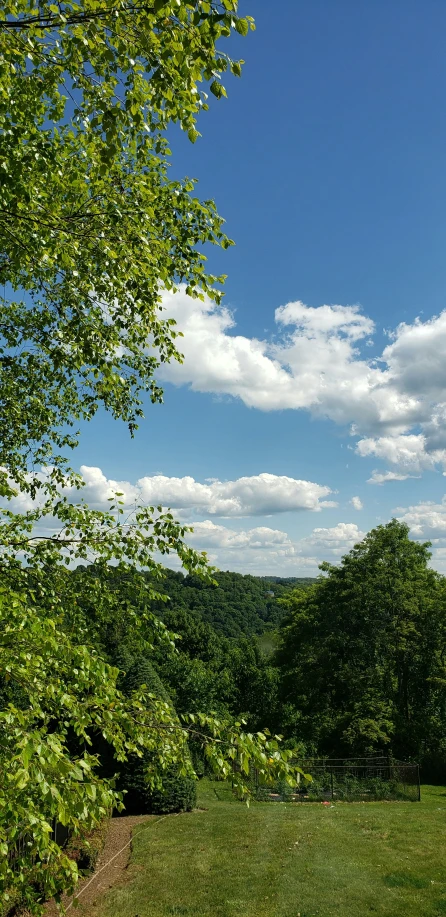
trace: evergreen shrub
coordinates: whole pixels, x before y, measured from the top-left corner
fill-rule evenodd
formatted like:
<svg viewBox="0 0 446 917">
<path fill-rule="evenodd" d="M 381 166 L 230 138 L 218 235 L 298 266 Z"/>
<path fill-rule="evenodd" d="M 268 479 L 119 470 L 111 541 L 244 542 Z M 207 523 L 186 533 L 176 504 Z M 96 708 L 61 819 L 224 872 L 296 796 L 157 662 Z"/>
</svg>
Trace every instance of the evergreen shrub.
<svg viewBox="0 0 446 917">
<path fill-rule="evenodd" d="M 147 774 L 151 767 L 152 759 L 151 754 L 147 753 L 140 757 L 132 755 L 121 769 L 119 781 L 119 790 L 125 791 L 124 803 L 127 814 L 165 814 L 182 811 L 189 811 L 196 806 L 196 781 L 192 778 L 179 775 L 175 768 L 168 769 L 162 776 L 162 789 L 152 789 L 148 783 Z M 148 659 L 144 657 L 137 658 L 130 667 L 123 681 L 123 690 L 127 693 L 137 689 L 142 685 L 146 685 L 149 691 L 161 699 L 170 702 L 169 696 L 161 680 Z"/>
</svg>

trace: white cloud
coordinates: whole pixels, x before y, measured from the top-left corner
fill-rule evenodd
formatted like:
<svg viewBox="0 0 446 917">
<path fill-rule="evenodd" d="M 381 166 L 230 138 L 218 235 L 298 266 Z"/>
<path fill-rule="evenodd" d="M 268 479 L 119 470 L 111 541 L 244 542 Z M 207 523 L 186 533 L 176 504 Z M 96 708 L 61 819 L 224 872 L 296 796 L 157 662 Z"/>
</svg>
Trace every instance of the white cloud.
<svg viewBox="0 0 446 917">
<path fill-rule="evenodd" d="M 278 308 L 275 313 L 276 320 L 279 324 L 298 327 L 311 338 L 315 338 L 319 334 L 327 335 L 340 332 L 352 340 L 357 340 L 365 337 L 374 330 L 374 323 L 361 313 L 358 306 L 324 305 L 316 308 L 307 306 L 299 300 Z"/>
<path fill-rule="evenodd" d="M 200 515 L 241 516 L 270 515 L 283 512 L 304 510 L 317 511 L 338 504 L 325 499 L 331 492 L 330 488 L 313 482 L 265 473 L 224 482 L 214 479 L 203 484 L 188 476 L 179 478 L 157 474 L 140 478 L 135 484 L 125 481 L 117 481 L 107 478 L 99 467 L 81 466 L 81 473 L 86 485 L 80 493 L 91 505 L 100 506 L 105 505 L 114 492 L 121 491 L 126 505 L 139 501 L 152 505 L 161 504 L 177 510 L 190 510 Z M 79 492 L 73 493 L 73 497 L 78 498 Z"/>
<path fill-rule="evenodd" d="M 430 565 L 441 573 L 446 574 L 446 493 L 439 503 L 425 501 L 405 508 L 401 507 L 395 509 L 394 513 L 400 521 L 404 522 L 409 526 L 411 536 L 417 539 L 431 542 L 431 558 Z"/>
<path fill-rule="evenodd" d="M 328 555 L 334 555 L 339 556 L 349 551 L 353 546 L 364 538 L 365 534 L 353 523 L 339 523 L 331 528 L 314 528 L 312 535 L 300 541 L 299 546 L 301 551 L 307 551 L 310 549 L 323 559 Z"/>
<path fill-rule="evenodd" d="M 397 326 L 391 341 L 375 359 L 365 356 L 360 347 L 369 347 L 374 324 L 357 306 L 323 305 L 314 309 L 297 300 L 275 310 L 277 334 L 266 341 L 235 334 L 235 318 L 228 308 L 218 308 L 207 298 L 204 302 L 188 298 L 183 287 L 177 294 L 165 293 L 163 300 L 168 314 L 176 319 L 184 336 L 180 345 L 185 357 L 184 364 L 163 365 L 161 377 L 176 384 L 186 384 L 196 391 L 230 395 L 241 399 L 247 406 L 266 411 L 285 409 L 306 409 L 316 416 L 328 418 L 338 423 L 350 425 L 355 435 L 363 436 L 358 453 L 388 458 L 382 442 L 394 453 L 396 465 L 402 458 L 403 468 L 418 471 L 446 464 L 446 312 L 425 322 L 418 320 Z M 409 457 L 418 436 L 414 457 Z M 370 446 L 372 440 L 377 444 L 373 450 Z"/>
<path fill-rule="evenodd" d="M 413 394 L 417 399 L 424 396 L 431 400 L 443 401 L 446 390 L 446 365 L 444 357 L 446 350 L 446 311 L 424 322 L 417 318 L 413 324 L 401 323 L 393 334 L 394 342 L 385 348 L 382 357 L 389 367 L 391 372 L 399 381 L 399 385 L 405 392 Z"/>
<path fill-rule="evenodd" d="M 365 535 L 356 524 L 341 522 L 330 528 L 315 528 L 309 537 L 293 540 L 287 532 L 266 527 L 260 527 L 237 530 L 210 520 L 194 523 L 194 533 L 188 536 L 191 545 L 197 549 L 206 551 L 211 562 L 220 568 L 263 575 L 271 574 L 287 576 L 317 576 L 319 564 L 325 559 L 336 565 Z M 431 566 L 446 573 L 446 495 L 441 504 L 425 503 L 395 511 L 410 527 L 412 537 L 433 541 Z"/>
<path fill-rule="evenodd" d="M 193 390 L 240 397 L 248 406 L 266 410 L 307 408 L 346 424 L 355 419 L 357 412 L 355 406 L 383 375 L 380 370 L 357 358 L 355 342 L 369 335 L 373 329 L 373 322 L 362 314 L 357 306 L 324 306 L 312 309 L 299 302 L 290 303 L 276 310 L 275 319 L 281 333 L 280 340 L 265 341 L 234 334 L 235 321 L 231 312 L 226 308 L 217 309 L 210 300 L 201 301 L 189 299 L 183 289 L 177 294 L 164 294 L 164 306 L 168 314 L 176 319 L 180 330 L 185 334 L 180 346 L 185 358 L 183 364 L 168 364 L 161 369 L 162 378 L 178 384 L 189 384 Z"/>
<path fill-rule="evenodd" d="M 298 543 L 294 543 L 286 532 L 262 526 L 250 529 L 236 530 L 209 520 L 194 523 L 194 532 L 187 537 L 190 544 L 198 550 L 206 552 L 210 561 L 221 569 L 255 573 L 261 575 L 274 574 L 279 575 L 314 576 L 318 574 L 319 559 L 308 552 L 303 555 Z"/>
<path fill-rule="evenodd" d="M 294 547 L 289 537 L 285 532 L 262 526 L 248 530 L 236 531 L 222 525 L 217 524 L 210 520 L 194 523 L 194 532 L 189 536 L 189 540 L 193 543 L 205 544 L 210 547 L 216 548 L 235 549 L 246 548 L 258 550 L 265 550 L 272 548 L 279 553 L 288 555 L 294 553 Z"/>
<path fill-rule="evenodd" d="M 440 573 L 446 574 L 446 547 L 440 548 L 435 548 L 429 550 L 431 550 L 432 557 L 429 565 Z"/>
<path fill-rule="evenodd" d="M 419 537 L 434 538 L 446 536 L 446 494 L 440 503 L 436 503 L 427 501 L 405 508 L 398 508 L 395 512 L 399 513 L 398 518 L 409 526 L 413 535 Z"/>
<path fill-rule="evenodd" d="M 134 483 L 127 481 L 108 478 L 99 467 L 82 465 L 79 471 L 85 485 L 79 490 L 69 485 L 64 489 L 65 495 L 75 503 L 82 499 L 92 507 L 106 509 L 116 493 L 120 493 L 122 502 L 128 507 L 136 503 L 168 506 L 176 510 L 188 510 L 202 516 L 208 514 L 226 517 L 272 515 L 279 513 L 305 510 L 317 512 L 324 508 L 336 507 L 338 503 L 326 499 L 332 492 L 328 486 L 309 481 L 266 473 L 250 476 L 244 476 L 232 481 L 221 481 L 215 478 L 206 479 L 206 483 L 200 483 L 190 476 L 171 477 L 158 473 L 142 477 Z M 34 508 L 45 500 L 43 493 L 33 501 L 29 495 L 21 493 L 7 504 L 16 512 L 23 512 Z"/>
<path fill-rule="evenodd" d="M 102 507 L 106 508 L 108 501 L 118 492 L 122 494 L 122 498 L 125 504 L 133 504 L 139 497 L 139 491 L 138 486 L 127 481 L 108 479 L 99 467 L 82 465 L 80 468 L 80 473 L 84 483 L 84 487 L 80 490 L 70 489 L 70 494 L 74 500 L 83 499 L 90 505 L 96 507 Z"/>
<path fill-rule="evenodd" d="M 414 475 L 395 472 L 389 470 L 384 472 L 380 472 L 374 469 L 371 476 L 367 481 L 367 483 L 381 485 L 388 482 L 395 481 L 402 481 L 419 477 L 419 475 Z"/>
<path fill-rule="evenodd" d="M 337 560 L 363 536 L 355 524 L 341 523 L 331 528 L 316 528 L 309 537 L 295 539 L 285 531 L 268 525 L 246 526 L 234 520 L 242 518 L 278 514 L 291 510 L 319 511 L 322 507 L 337 505 L 323 499 L 330 492 L 329 488 L 283 476 L 264 474 L 223 482 L 213 479 L 203 485 L 190 477 L 176 478 L 157 474 L 143 477 L 134 483 L 108 478 L 98 467 L 80 466 L 85 485 L 81 490 L 65 487 L 65 495 L 74 502 L 84 499 L 92 508 L 107 509 L 116 492 L 120 492 L 128 510 L 138 503 L 170 505 L 175 515 L 193 526 L 193 532 L 187 534 L 186 541 L 199 551 L 207 551 L 210 562 L 221 568 L 264 575 L 317 576 L 319 563 L 326 558 Z M 8 508 L 19 513 L 34 508 L 41 500 L 31 501 L 28 495 L 19 495 L 8 503 Z M 49 515 L 37 525 L 39 535 L 53 535 L 61 526 Z M 218 516 L 234 519 L 233 525 L 214 521 Z M 170 554 L 168 565 L 179 567 L 179 560 Z M 209 512 L 215 519 L 204 518 Z"/>
<path fill-rule="evenodd" d="M 318 566 L 324 558 L 335 562 L 365 536 L 354 523 L 340 523 L 332 528 L 315 528 L 311 536 L 293 541 L 286 532 L 266 527 L 238 530 L 208 520 L 194 523 L 194 532 L 187 537 L 194 548 L 206 551 L 211 562 L 223 569 L 239 570 L 243 572 L 256 572 L 261 575 L 270 573 L 279 575 L 314 576 L 318 575 Z"/>
<path fill-rule="evenodd" d="M 359 496 L 353 496 L 349 502 L 353 507 L 355 509 L 359 511 L 363 509 L 363 504 Z"/>
<path fill-rule="evenodd" d="M 394 513 L 400 521 L 404 522 L 409 526 L 411 535 L 417 539 L 432 541 L 431 554 L 432 552 L 431 566 L 442 573 L 446 573 L 446 493 L 439 503 L 426 501 L 406 507 L 395 508 Z"/>
<path fill-rule="evenodd" d="M 357 443 L 356 450 L 360 456 L 372 456 L 380 458 L 395 465 L 400 469 L 407 471 L 407 476 L 412 472 L 418 472 L 428 469 L 434 469 L 436 465 L 446 463 L 446 450 L 434 450 L 430 453 L 426 447 L 426 435 L 421 434 L 413 434 L 390 436 L 385 436 L 377 438 L 364 438 Z"/>
</svg>

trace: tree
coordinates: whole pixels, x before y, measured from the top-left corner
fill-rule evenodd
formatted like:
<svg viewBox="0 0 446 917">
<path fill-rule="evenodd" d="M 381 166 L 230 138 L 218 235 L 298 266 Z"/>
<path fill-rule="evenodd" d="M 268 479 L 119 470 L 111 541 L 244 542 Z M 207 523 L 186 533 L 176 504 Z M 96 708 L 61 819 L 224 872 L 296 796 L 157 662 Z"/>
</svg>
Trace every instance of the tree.
<svg viewBox="0 0 446 917">
<path fill-rule="evenodd" d="M 156 753 L 146 750 L 141 759 L 134 755 L 129 756 L 121 770 L 118 786 L 125 791 L 125 802 L 126 812 L 140 814 L 145 812 L 165 814 L 174 811 L 190 810 L 196 805 L 196 785 L 192 762 L 189 757 L 188 750 L 184 749 L 181 759 L 181 769 L 172 765 L 164 771 L 162 790 L 154 788 L 147 775 L 158 771 Z M 151 663 L 144 655 L 140 654 L 127 661 L 123 689 L 126 694 L 131 693 L 144 685 L 146 689 L 159 700 L 163 700 L 172 708 L 172 703 L 169 695 Z"/>
<path fill-rule="evenodd" d="M 307 743 L 309 751 L 337 756 L 392 752 L 399 757 L 424 757 L 428 754 L 445 755 L 444 742 L 440 738 L 439 721 L 445 722 L 446 706 L 444 656 L 445 621 L 442 578 L 429 567 L 429 543 L 420 544 L 409 539 L 409 527 L 395 520 L 373 530 L 343 558 L 339 567 L 324 563 L 321 569 L 328 575 L 307 592 L 297 592 L 288 600 L 289 616 L 283 625 L 277 661 L 281 669 L 281 698 L 290 731 Z"/>
<path fill-rule="evenodd" d="M 34 913 L 39 911 L 39 901 L 73 888 L 77 879 L 77 868 L 50 835 L 54 820 L 69 827 L 73 833 L 94 827 L 121 799 L 110 782 L 98 774 L 99 759 L 90 748 L 96 734 L 100 734 L 113 748 L 118 761 L 124 761 L 131 752 L 140 756 L 142 747 L 162 758 L 162 767 L 185 767 L 186 733 L 178 724 L 169 706 L 143 690 L 135 691 L 128 701 L 116 687 L 118 671 L 107 665 L 91 646 L 73 641 L 65 632 L 64 622 L 53 613 L 45 614 L 42 609 L 28 604 L 25 597 L 2 591 L 0 595 L 0 650 L 2 663 L 3 701 L 0 717 L 0 886 L 3 902 L 7 902 L 14 889 L 18 889 L 24 902 Z M 159 734 L 163 726 L 173 740 L 160 743 Z M 149 772 L 147 778 L 155 786 L 154 774 Z"/>
<path fill-rule="evenodd" d="M 190 736 L 201 743 L 210 765 L 224 777 L 238 761 L 240 792 L 248 792 L 246 777 L 252 760 L 267 776 L 293 775 L 288 758 L 267 735 L 245 733 L 242 724 L 196 713 L 177 718 L 171 706 L 142 689 L 127 698 L 118 687 L 119 672 L 102 658 L 86 616 L 89 602 L 69 578 L 66 569 L 81 562 L 113 567 L 115 576 L 125 576 L 134 568 L 149 571 L 156 584 L 163 578 L 163 568 L 154 555 L 176 553 L 188 573 L 208 576 L 205 557 L 189 549 L 184 540 L 187 530 L 159 507 L 137 507 L 124 519 L 119 493 L 107 514 L 73 501 L 72 487 L 82 487 L 65 456 L 78 441 L 77 421 L 92 419 L 100 405 L 127 423 L 133 436 L 141 417 L 144 392 L 155 402 L 163 398 L 155 376 L 159 363 L 179 358 L 173 321 L 162 316 L 162 293 L 184 282 L 188 295 L 222 299 L 214 285 L 223 279 L 205 273 L 202 244 L 230 245 L 212 201 L 201 202 L 194 194 L 194 182 L 169 180 L 166 127 L 176 121 L 194 143 L 196 114 L 207 107 L 207 96 L 197 88 L 202 80 L 217 99 L 226 94 L 220 76 L 227 69 L 240 76 L 241 62 L 231 60 L 216 44 L 235 30 L 244 36 L 254 23 L 237 15 L 237 0 L 152 0 L 141 7 L 125 0 L 75 0 L 62 3 L 4 0 L 0 17 L 0 279 L 3 292 L 0 325 L 0 494 L 10 499 L 19 493 L 19 509 L 27 493 L 30 507 L 20 512 L 4 509 L 0 526 L 1 567 L 0 650 L 2 708 L 0 712 L 0 893 L 5 901 L 11 889 L 19 889 L 29 908 L 38 914 L 44 896 L 73 888 L 78 872 L 50 835 L 54 817 L 76 832 L 94 825 L 119 798 L 110 782 L 100 777 L 92 743 L 99 734 L 112 745 L 118 760 L 150 752 L 158 762 L 147 778 L 157 787 L 170 766 L 189 768 L 186 748 Z M 121 610 L 136 628 L 143 627 L 146 642 L 172 639 L 146 606 L 161 596 L 141 575 L 137 587 L 146 596 L 142 613 L 129 602 Z M 96 589 L 98 634 L 115 600 L 110 591 Z"/>
<path fill-rule="evenodd" d="M 86 510 L 77 530 L 70 514 L 70 531 L 60 539 L 35 537 L 31 531 L 27 540 L 16 517 L 0 529 L 0 539 L 10 552 L 4 554 L 0 580 L 0 830 L 0 899 L 6 902 L 16 888 L 29 909 L 38 915 L 44 898 L 74 889 L 77 879 L 77 868 L 51 836 L 53 820 L 66 825 L 75 835 L 96 825 L 112 806 L 120 806 L 122 798 L 110 777 L 103 775 L 100 749 L 104 742 L 112 749 L 118 768 L 133 754 L 146 762 L 145 782 L 153 797 L 159 798 L 164 778 L 171 787 L 173 777 L 186 777 L 194 776 L 187 743 L 200 747 L 210 769 L 224 778 L 232 774 L 233 761 L 238 765 L 235 781 L 240 795 L 249 795 L 248 775 L 252 763 L 268 781 L 281 777 L 293 781 L 297 772 L 286 751 L 280 752 L 276 739 L 263 732 L 248 733 L 242 721 L 205 712 L 183 712 L 178 716 L 171 703 L 144 684 L 128 694 L 122 688 L 120 670 L 106 662 L 93 637 L 102 632 L 115 611 L 127 617 L 126 630 L 130 642 L 139 638 L 148 650 L 159 640 L 172 652 L 172 634 L 147 610 L 127 604 L 121 610 L 106 585 L 106 578 L 87 574 L 75 577 L 63 562 L 84 558 L 92 548 L 106 569 L 109 559 L 114 559 L 113 575 L 126 577 L 134 567 L 162 571 L 153 559 L 154 549 L 176 550 L 190 569 L 194 569 L 194 557 L 182 542 L 182 530 L 169 517 L 152 525 L 146 511 L 132 526 L 121 529 L 112 514 L 97 513 L 93 523 L 91 510 Z M 140 572 L 140 589 L 146 589 L 147 606 L 155 594 Z M 96 605 L 96 619 L 91 626 L 87 616 L 93 597 Z M 87 575 L 93 594 L 84 595 Z M 25 552 L 25 566 L 17 558 L 17 551 Z M 157 535 L 144 531 L 158 524 Z"/>
<path fill-rule="evenodd" d="M 161 293 L 183 281 L 190 296 L 206 294 L 219 301 L 222 294 L 214 288 L 218 278 L 205 274 L 202 244 L 231 245 L 212 201 L 201 202 L 194 194 L 194 180 L 172 181 L 167 176 L 169 148 L 163 133 L 171 122 L 177 122 L 193 142 L 199 137 L 195 125 L 197 114 L 208 107 L 207 94 L 197 88 L 203 80 L 217 99 L 227 94 L 220 79 L 226 69 L 240 76 L 242 61 L 233 61 L 216 44 L 235 30 L 244 36 L 254 23 L 237 15 L 237 0 L 154 0 L 141 6 L 125 0 L 84 0 L 57 3 L 28 0 L 3 0 L 0 23 L 0 281 L 4 291 L 0 329 L 0 423 L 5 435 L 0 450 L 0 465 L 23 488 L 43 483 L 26 472 L 41 462 L 53 466 L 48 480 L 62 479 L 63 450 L 77 443 L 76 420 L 92 418 L 100 404 L 126 422 L 133 434 L 142 415 L 142 394 L 147 391 L 154 402 L 163 398 L 154 376 L 159 362 L 181 358 L 176 348 L 174 323 L 161 314 Z"/>
</svg>

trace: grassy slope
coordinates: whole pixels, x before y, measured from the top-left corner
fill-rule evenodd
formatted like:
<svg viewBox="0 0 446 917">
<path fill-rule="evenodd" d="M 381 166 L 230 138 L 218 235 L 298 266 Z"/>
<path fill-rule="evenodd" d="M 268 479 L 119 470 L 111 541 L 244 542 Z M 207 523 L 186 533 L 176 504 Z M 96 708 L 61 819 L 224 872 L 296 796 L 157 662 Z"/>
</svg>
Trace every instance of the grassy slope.
<svg viewBox="0 0 446 917">
<path fill-rule="evenodd" d="M 446 788 L 424 788 L 421 803 L 374 803 L 338 804 L 332 808 L 318 804 L 255 804 L 249 809 L 234 801 L 224 785 L 202 781 L 200 804 L 207 809 L 168 818 L 136 836 L 128 883 L 109 892 L 100 914 L 104 917 L 246 917 L 363 917 L 368 913 L 388 917 L 434 917 L 446 914 Z"/>
</svg>

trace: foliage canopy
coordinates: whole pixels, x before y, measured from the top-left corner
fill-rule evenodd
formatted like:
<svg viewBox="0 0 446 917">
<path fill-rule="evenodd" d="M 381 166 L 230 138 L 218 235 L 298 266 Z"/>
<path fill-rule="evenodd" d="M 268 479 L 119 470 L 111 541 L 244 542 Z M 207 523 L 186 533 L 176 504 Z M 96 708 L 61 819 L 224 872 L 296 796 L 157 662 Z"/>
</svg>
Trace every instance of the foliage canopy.
<svg viewBox="0 0 446 917">
<path fill-rule="evenodd" d="M 161 362 L 179 358 L 174 323 L 162 314 L 162 292 L 184 282 L 190 296 L 207 295 L 220 302 L 219 279 L 205 272 L 203 244 L 230 245 L 213 202 L 196 198 L 192 179 L 170 180 L 166 127 L 176 121 L 194 143 L 196 115 L 207 107 L 207 95 L 197 87 L 201 81 L 217 99 L 226 94 L 220 78 L 227 69 L 238 76 L 242 66 L 220 50 L 220 41 L 235 32 L 245 36 L 254 23 L 237 15 L 237 0 L 155 0 L 141 6 L 122 0 L 82 0 L 62 3 L 2 0 L 0 14 L 0 280 L 3 293 L 0 321 L 0 494 L 10 498 L 20 490 L 21 513 L 4 508 L 1 521 L 0 624 L 1 703 L 0 708 L 0 893 L 5 901 L 11 888 L 19 888 L 29 908 L 37 913 L 44 897 L 75 886 L 76 867 L 50 837 L 53 818 L 75 831 L 92 827 L 119 798 L 112 781 L 100 773 L 99 742 L 111 744 L 118 763 L 133 754 L 151 758 L 146 780 L 155 788 L 172 767 L 191 775 L 188 739 L 199 741 L 211 767 L 224 776 L 237 761 L 239 792 L 244 793 L 251 759 L 268 774 L 292 775 L 289 756 L 279 753 L 275 738 L 245 732 L 242 722 L 215 717 L 208 711 L 177 715 L 171 704 L 141 685 L 129 696 L 120 691 L 118 668 L 106 661 L 96 641 L 101 628 L 116 614 L 143 637 L 148 653 L 159 640 L 172 652 L 173 638 L 149 610 L 159 592 L 141 576 L 134 585 L 144 602 L 120 601 L 106 585 L 107 577 L 90 578 L 91 594 L 84 593 L 85 580 L 72 578 L 66 567 L 92 561 L 124 578 L 133 568 L 149 570 L 156 584 L 163 576 L 157 557 L 176 553 L 187 571 L 208 576 L 205 557 L 190 550 L 183 540 L 187 530 L 159 507 L 142 507 L 124 518 L 119 493 L 106 514 L 75 502 L 65 488 L 82 484 L 67 463 L 66 452 L 77 444 L 77 422 L 91 419 L 101 405 L 135 431 L 142 415 L 143 394 L 162 400 L 155 372 Z M 87 618 L 94 597 L 95 620 Z"/>
<path fill-rule="evenodd" d="M 244 36 L 254 23 L 237 15 L 237 1 L 169 0 L 139 5 L 122 0 L 85 0 L 63 3 L 5 0 L 0 11 L 0 282 L 4 290 L 0 328 L 0 423 L 5 435 L 0 450 L 0 464 L 23 488 L 31 485 L 25 471 L 40 462 L 53 465 L 53 479 L 61 478 L 62 451 L 76 444 L 75 421 L 92 418 L 100 404 L 135 430 L 142 415 L 142 394 L 148 391 L 153 402 L 163 399 L 154 375 L 160 362 L 179 358 L 173 321 L 161 314 L 161 292 L 185 281 L 190 296 L 206 294 L 219 301 L 222 294 L 215 289 L 217 278 L 205 273 L 202 245 L 207 242 L 227 247 L 230 243 L 212 201 L 201 202 L 194 194 L 194 180 L 174 181 L 168 178 L 169 149 L 163 131 L 174 121 L 195 141 L 197 114 L 208 107 L 207 93 L 197 87 L 202 81 L 218 99 L 226 93 L 220 78 L 227 69 L 240 76 L 242 61 L 232 61 L 216 43 L 236 31 Z M 19 386 L 23 398 L 14 395 Z"/>
<path fill-rule="evenodd" d="M 427 763 L 445 756 L 444 725 L 446 716 L 445 625 L 445 580 L 429 567 L 429 543 L 417 543 L 410 539 L 408 527 L 394 519 L 387 525 L 378 526 L 347 554 L 338 568 L 325 562 L 321 567 L 328 575 L 306 592 L 296 592 L 285 600 L 290 614 L 283 622 L 281 645 L 276 660 L 281 670 L 281 700 L 288 729 L 295 732 L 307 743 L 309 752 L 339 756 L 392 752 L 398 757 L 414 757 Z"/>
</svg>

